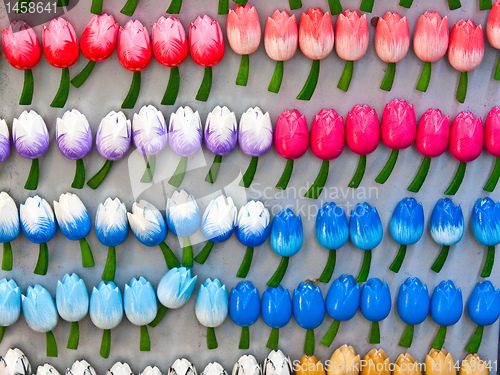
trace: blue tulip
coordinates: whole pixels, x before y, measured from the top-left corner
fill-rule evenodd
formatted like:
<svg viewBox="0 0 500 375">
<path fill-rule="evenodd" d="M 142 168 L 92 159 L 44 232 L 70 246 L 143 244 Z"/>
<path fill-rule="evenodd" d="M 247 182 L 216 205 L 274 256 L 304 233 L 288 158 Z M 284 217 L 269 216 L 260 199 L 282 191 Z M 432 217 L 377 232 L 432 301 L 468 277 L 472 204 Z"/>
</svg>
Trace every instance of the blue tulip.
<svg viewBox="0 0 500 375">
<path fill-rule="evenodd" d="M 360 310 L 362 315 L 367 319 L 372 322 L 372 326 L 371 330 L 370 339 L 371 344 L 380 344 L 380 337 L 379 322 L 385 319 L 389 315 L 391 308 L 391 297 L 388 285 L 377 278 L 370 278 L 364 285 L 361 292 L 360 303 Z"/>
<path fill-rule="evenodd" d="M 461 288 L 457 289 L 452 281 L 448 280 L 449 281 L 442 281 L 434 290 L 431 299 L 431 303 L 430 310 L 432 319 L 441 326 L 433 342 L 432 347 L 438 350 L 442 349 L 446 336 L 446 327 L 457 323 L 460 319 L 462 315 L 463 303 Z"/>
<path fill-rule="evenodd" d="M 47 350 L 46 355 L 50 357 L 57 357 L 57 345 L 52 331 L 56 326 L 58 322 L 58 315 L 53 298 L 47 290 L 38 284 L 33 287 L 29 286 L 26 295 L 22 295 L 22 308 L 25 319 L 29 327 L 36 332 L 45 333 L 46 335 Z"/>
<path fill-rule="evenodd" d="M 500 241 L 500 202 L 495 202 L 491 199 L 487 197 L 484 200 L 480 199 L 477 200 L 472 213 L 472 231 L 477 241 L 488 248 L 487 258 L 482 272 L 480 277 L 490 277 L 495 257 L 495 247 Z"/>
<path fill-rule="evenodd" d="M 279 329 L 285 326 L 290 320 L 292 316 L 292 304 L 290 295 L 288 289 L 284 289 L 280 284 L 278 287 L 268 287 L 263 294 L 261 304 L 261 310 L 262 318 L 266 325 L 272 328 L 266 347 L 277 351 L 279 338 Z"/>
<path fill-rule="evenodd" d="M 123 315 L 123 304 L 122 295 L 119 288 L 112 282 L 107 282 L 101 281 L 97 288 L 93 288 L 90 299 L 90 307 L 89 312 L 92 323 L 97 327 L 104 330 L 101 345 L 100 353 L 103 358 L 109 358 L 111 339 L 111 329 L 115 328 L 121 322 Z"/>
<path fill-rule="evenodd" d="M 355 208 L 355 210 L 351 210 L 350 222 L 349 225 L 351 242 L 357 247 L 365 251 L 364 260 L 359 274 L 356 280 L 358 282 L 364 282 L 367 280 L 370 269 L 371 261 L 371 251 L 380 244 L 383 236 L 383 231 L 381 221 L 378 213 L 375 207 L 372 208 L 368 203 L 364 202 L 363 204 L 358 203 Z"/>
<path fill-rule="evenodd" d="M 325 316 L 325 302 L 320 288 L 315 286 L 313 283 L 308 281 L 304 285 L 304 281 L 300 283 L 297 289 L 294 290 L 293 297 L 293 313 L 295 320 L 299 326 L 307 330 L 307 333 L 304 348 L 304 353 L 308 355 L 314 355 L 315 346 L 314 331 L 323 321 Z"/>
<path fill-rule="evenodd" d="M 283 257 L 278 268 L 272 278 L 268 281 L 267 285 L 273 287 L 277 287 L 281 282 L 288 266 L 289 258 L 297 253 L 301 248 L 303 241 L 303 229 L 300 215 L 296 216 L 290 208 L 282 209 L 273 219 L 270 236 L 271 246 L 275 253 Z"/>
<path fill-rule="evenodd" d="M 78 322 L 84 318 L 87 315 L 89 307 L 89 295 L 85 284 L 83 280 L 79 278 L 77 274 L 73 273 L 72 275 L 66 274 L 61 281 L 57 281 L 56 296 L 56 304 L 58 312 L 62 319 L 72 323 L 67 349 L 77 349 L 79 341 L 79 326 Z"/>
<path fill-rule="evenodd" d="M 0 192 L 0 243 L 3 243 L 3 257 L 1 269 L 5 271 L 12 271 L 12 250 L 10 242 L 16 239 L 20 232 L 20 225 L 19 214 L 16 203 L 14 201 L 6 192 Z"/>
<path fill-rule="evenodd" d="M 429 314 L 430 304 L 430 299 L 427 285 L 423 284 L 418 278 L 407 278 L 403 284 L 400 287 L 397 298 L 397 310 L 400 318 L 407 326 L 406 330 L 399 344 L 400 346 L 409 348 L 412 344 L 414 329 L 414 325 L 417 325 L 423 322 Z"/>
<path fill-rule="evenodd" d="M 129 284 L 125 284 L 123 301 L 125 314 L 130 322 L 141 327 L 140 334 L 140 351 L 150 351 L 150 339 L 147 328 L 147 325 L 155 319 L 157 312 L 157 302 L 156 295 L 152 286 L 145 278 L 141 276 L 138 281 L 136 278 L 132 278 Z"/>
<path fill-rule="evenodd" d="M 19 288 L 17 284 L 13 279 L 9 280 L 5 279 L 0 280 L 0 344 L 5 332 L 5 328 L 15 323 L 18 319 L 20 314 L 21 308 L 21 293 Z"/>
<path fill-rule="evenodd" d="M 336 250 L 344 246 L 348 239 L 349 233 L 348 221 L 342 206 L 337 206 L 332 202 L 330 203 L 325 203 L 318 212 L 315 229 L 317 241 L 319 242 L 321 246 L 329 250 L 329 258 L 322 274 L 319 279 L 320 282 L 328 283 L 330 280 L 335 268 L 336 258 Z"/>
<path fill-rule="evenodd" d="M 229 298 L 229 314 L 234 323 L 242 327 L 242 331 L 239 345 L 239 349 L 249 349 L 249 326 L 253 325 L 259 318 L 261 308 L 260 303 L 260 297 L 258 291 L 249 280 L 244 282 L 239 282 L 236 287 L 232 288 Z"/>
<path fill-rule="evenodd" d="M 341 321 L 346 321 L 352 319 L 358 310 L 360 301 L 360 287 L 352 276 L 342 275 L 333 282 L 330 288 L 325 301 L 326 307 L 326 311 L 331 318 L 334 319 L 330 328 L 325 336 L 321 341 L 325 346 L 329 347 L 335 338 Z"/>
<path fill-rule="evenodd" d="M 500 289 L 495 289 L 490 281 L 485 281 L 477 284 L 468 300 L 467 307 L 467 311 L 469 316 L 474 323 L 478 325 L 475 333 L 467 345 L 466 350 L 472 353 L 477 353 L 482 339 L 484 327 L 493 324 L 500 316 Z"/>
</svg>

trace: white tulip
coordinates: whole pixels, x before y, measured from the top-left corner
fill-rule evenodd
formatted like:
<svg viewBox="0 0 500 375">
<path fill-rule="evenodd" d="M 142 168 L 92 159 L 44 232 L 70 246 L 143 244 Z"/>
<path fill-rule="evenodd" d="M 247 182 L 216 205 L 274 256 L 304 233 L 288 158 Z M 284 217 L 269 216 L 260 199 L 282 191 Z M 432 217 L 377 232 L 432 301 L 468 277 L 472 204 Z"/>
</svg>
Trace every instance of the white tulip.
<svg viewBox="0 0 500 375">
<path fill-rule="evenodd" d="M 9 349 L 6 354 L 2 357 L 0 357 L 0 375 L 31 375 L 31 366 L 27 358 L 21 350 L 16 348 L 12 349 Z"/>
<path fill-rule="evenodd" d="M 221 365 L 217 362 L 212 362 L 207 365 L 202 373 L 202 375 L 227 375 L 227 373 Z"/>
<path fill-rule="evenodd" d="M 177 359 L 169 369 L 168 371 L 168 375 L 197 375 L 197 372 L 195 366 L 190 363 L 187 359 L 183 358 L 179 359 Z"/>
<path fill-rule="evenodd" d="M 116 362 L 106 373 L 106 375 L 133 375 L 133 373 L 130 367 L 127 363 Z"/>
<path fill-rule="evenodd" d="M 253 355 L 242 355 L 239 359 L 235 364 L 233 368 L 232 375 L 262 375 L 262 370 L 260 365 L 257 361 Z"/>
<path fill-rule="evenodd" d="M 47 364 L 41 365 L 38 366 L 36 375 L 60 375 L 58 371 L 51 365 L 46 363 Z"/>
<path fill-rule="evenodd" d="M 284 355 L 284 353 L 280 350 L 274 351 L 273 349 L 263 363 L 263 375 L 289 375 L 293 374 L 293 369 L 291 361 L 289 357 Z"/>
<path fill-rule="evenodd" d="M 162 375 L 162 374 L 158 367 L 154 366 L 155 367 L 147 366 L 140 375 Z"/>
<path fill-rule="evenodd" d="M 66 373 L 66 375 L 97 375 L 95 369 L 85 360 L 76 360 L 73 364 L 71 368 L 67 368 Z"/>
</svg>

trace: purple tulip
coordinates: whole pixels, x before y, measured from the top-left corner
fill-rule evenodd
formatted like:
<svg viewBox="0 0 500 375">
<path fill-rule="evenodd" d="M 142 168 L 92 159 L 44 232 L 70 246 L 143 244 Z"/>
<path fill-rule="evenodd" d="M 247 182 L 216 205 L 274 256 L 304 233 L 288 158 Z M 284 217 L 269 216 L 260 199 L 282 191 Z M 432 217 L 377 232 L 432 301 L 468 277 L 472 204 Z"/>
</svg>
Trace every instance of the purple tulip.
<svg viewBox="0 0 500 375">
<path fill-rule="evenodd" d="M 6 160 L 10 154 L 11 148 L 9 131 L 6 123 L 4 119 L 0 120 L 0 163 Z"/>
</svg>

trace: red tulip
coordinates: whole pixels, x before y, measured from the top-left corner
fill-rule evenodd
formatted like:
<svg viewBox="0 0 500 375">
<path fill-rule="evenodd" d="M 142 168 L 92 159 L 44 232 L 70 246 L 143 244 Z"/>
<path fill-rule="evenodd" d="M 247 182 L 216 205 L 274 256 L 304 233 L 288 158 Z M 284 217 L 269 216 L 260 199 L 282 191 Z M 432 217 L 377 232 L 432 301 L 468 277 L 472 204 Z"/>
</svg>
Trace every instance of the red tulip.
<svg viewBox="0 0 500 375">
<path fill-rule="evenodd" d="M 189 36 L 190 50 L 191 56 L 195 63 L 201 66 L 205 67 L 205 71 L 203 81 L 196 96 L 196 100 L 207 101 L 210 91 L 212 82 L 212 71 L 211 67 L 219 63 L 222 59 L 224 55 L 225 49 L 223 34 L 219 24 L 216 20 L 212 20 L 209 16 L 205 15 L 202 17 L 197 17 L 194 23 L 190 24 Z"/>
<path fill-rule="evenodd" d="M 153 24 L 151 37 L 154 56 L 159 63 L 170 68 L 170 75 L 166 91 L 161 102 L 164 105 L 174 105 L 178 94 L 180 83 L 180 76 L 178 66 L 187 58 L 188 52 L 188 46 L 187 37 L 184 29 L 179 20 L 171 16 L 167 19 L 161 15 L 157 23 Z"/>
<path fill-rule="evenodd" d="M 396 66 L 395 64 L 403 59 L 406 55 L 409 48 L 410 38 L 408 25 L 406 17 L 402 17 L 396 12 L 387 12 L 384 17 L 378 19 L 375 38 L 375 46 L 378 57 L 389 64 L 383 81 L 380 88 L 387 91 L 391 90 L 394 78 Z"/>
<path fill-rule="evenodd" d="M 270 92 L 278 93 L 280 88 L 283 76 L 283 62 L 292 58 L 296 51 L 298 42 L 298 30 L 295 15 L 290 16 L 286 10 L 282 12 L 276 10 L 271 17 L 267 17 L 264 36 L 264 44 L 267 55 L 272 59 L 277 61 L 275 70 L 271 81 L 268 88 Z"/>
<path fill-rule="evenodd" d="M 451 31 L 448 55 L 450 63 L 453 67 L 461 72 L 460 80 L 456 96 L 457 100 L 461 103 L 464 103 L 467 91 L 467 72 L 472 70 L 479 66 L 482 61 L 484 54 L 484 37 L 481 24 L 476 27 L 473 21 L 469 19 L 466 23 L 462 18 L 453 27 Z"/>
<path fill-rule="evenodd" d="M 274 133 L 274 142 L 276 150 L 280 156 L 288 160 L 287 165 L 280 180 L 277 185 L 276 188 L 284 190 L 287 186 L 293 170 L 293 160 L 299 158 L 305 154 L 309 145 L 309 132 L 307 122 L 305 116 L 300 114 L 297 110 L 290 111 L 286 110 L 277 118 L 276 127 Z"/>
<path fill-rule="evenodd" d="M 413 104 L 409 104 L 404 100 L 395 99 L 386 105 L 382 117 L 381 132 L 382 142 L 388 147 L 393 150 L 386 165 L 377 177 L 375 181 L 382 184 L 386 181 L 392 172 L 398 157 L 399 150 L 407 148 L 415 141 L 416 135 L 416 118 Z"/>
<path fill-rule="evenodd" d="M 492 47 L 496 49 L 500 49 L 500 0 L 497 0 L 492 6 L 489 15 L 487 23 L 486 32 L 488 40 Z M 500 57 L 498 62 L 494 77 L 496 80 L 500 80 Z"/>
<path fill-rule="evenodd" d="M 451 195 L 456 194 L 463 180 L 466 168 L 466 163 L 473 161 L 480 155 L 483 148 L 483 143 L 484 135 L 481 117 L 474 118 L 472 112 L 460 112 L 454 119 L 452 124 L 450 136 L 450 154 L 461 163 L 455 177 L 444 194 Z"/>
<path fill-rule="evenodd" d="M 244 6 L 238 5 L 233 9 L 229 11 L 227 19 L 227 35 L 230 46 L 235 53 L 242 55 L 240 69 L 236 81 L 236 85 L 246 86 L 248 81 L 249 61 L 248 55 L 256 51 L 260 43 L 261 37 L 261 32 L 260 23 L 256 9 L 248 4 Z"/>
<path fill-rule="evenodd" d="M 32 101 L 34 85 L 31 69 L 39 63 L 41 56 L 41 49 L 40 44 L 36 35 L 32 28 L 22 20 L 12 20 L 8 30 L 4 28 L 2 32 L 4 52 L 8 61 L 14 68 L 25 71 L 25 76 L 23 89 L 19 104 L 22 105 L 30 105 Z"/>
<path fill-rule="evenodd" d="M 61 17 L 51 21 L 48 27 L 43 25 L 42 40 L 44 53 L 46 58 L 51 65 L 58 68 L 62 68 L 62 75 L 59 89 L 54 99 L 51 104 L 51 107 L 62 108 L 66 103 L 69 92 L 69 71 L 68 67 L 72 65 L 77 61 L 79 54 L 79 48 L 78 39 L 72 25 Z"/>
<path fill-rule="evenodd" d="M 484 145 L 488 153 L 489 153 L 497 158 L 494 169 L 487 183 L 484 188 L 485 192 L 486 191 L 492 192 L 495 188 L 497 184 L 500 177 L 500 110 L 496 105 L 488 114 L 485 123 Z"/>
<path fill-rule="evenodd" d="M 369 41 L 369 34 L 368 23 L 366 15 L 362 15 L 356 10 L 353 11 L 347 10 L 342 14 L 340 14 L 337 20 L 335 35 L 336 50 L 339 57 L 346 61 L 344 71 L 337 87 L 343 91 L 347 91 L 352 78 L 353 66 L 353 62 L 362 58 L 365 54 L 367 50 Z"/>
<path fill-rule="evenodd" d="M 419 17 L 416 28 L 414 38 L 414 50 L 418 58 L 425 62 L 423 71 L 417 85 L 417 90 L 425 92 L 429 84 L 431 73 L 431 63 L 439 60 L 445 55 L 448 48 L 449 38 L 449 28 L 447 16 L 442 19 L 437 11 L 431 12 L 427 11 Z"/>
<path fill-rule="evenodd" d="M 344 124 L 343 117 L 338 115 L 333 109 L 326 110 L 322 109 L 314 118 L 311 131 L 311 149 L 314 155 L 323 161 L 321 169 L 314 183 L 305 195 L 307 198 L 317 199 L 321 193 L 327 180 L 329 168 L 329 161 L 340 156 L 344 148 L 345 140 Z"/>
<path fill-rule="evenodd" d="M 443 116 L 440 110 L 430 108 L 422 116 L 418 124 L 415 145 L 418 152 L 425 157 L 416 176 L 408 188 L 410 192 L 418 192 L 426 178 L 431 162 L 431 158 L 439 156 L 445 152 L 448 146 L 450 134 L 450 123 L 449 116 Z"/>
</svg>

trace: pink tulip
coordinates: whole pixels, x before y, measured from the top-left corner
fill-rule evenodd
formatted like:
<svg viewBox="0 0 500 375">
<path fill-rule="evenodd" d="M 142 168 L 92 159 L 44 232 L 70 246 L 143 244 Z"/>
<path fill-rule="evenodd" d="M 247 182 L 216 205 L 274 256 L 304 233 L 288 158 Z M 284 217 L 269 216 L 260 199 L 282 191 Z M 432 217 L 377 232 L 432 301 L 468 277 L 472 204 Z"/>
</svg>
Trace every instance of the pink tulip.
<svg viewBox="0 0 500 375">
<path fill-rule="evenodd" d="M 492 192 L 495 188 L 497 184 L 500 177 L 500 110 L 496 105 L 488 114 L 485 122 L 484 143 L 487 152 L 497 158 L 494 169 L 487 183 L 484 188 L 485 192 L 486 191 Z"/>
<path fill-rule="evenodd" d="M 383 143 L 392 150 L 389 160 L 383 169 L 377 177 L 375 181 L 382 184 L 386 181 L 392 172 L 398 157 L 399 150 L 407 148 L 415 141 L 416 135 L 416 118 L 413 104 L 409 104 L 404 100 L 395 99 L 385 106 L 382 118 L 381 129 L 381 135 Z"/>
<path fill-rule="evenodd" d="M 416 176 L 408 188 L 411 192 L 418 192 L 423 184 L 428 173 L 431 161 L 431 158 L 439 156 L 445 152 L 448 146 L 450 134 L 450 123 L 449 116 L 444 116 L 439 109 L 434 109 L 430 108 L 422 116 L 418 124 L 415 145 L 418 152 L 425 157 Z"/>
<path fill-rule="evenodd" d="M 283 76 L 283 61 L 291 59 L 297 50 L 298 38 L 298 30 L 295 15 L 290 16 L 286 10 L 282 12 L 276 10 L 271 17 L 267 17 L 264 36 L 264 44 L 267 55 L 272 59 L 277 61 L 275 71 L 272 79 L 269 85 L 268 90 L 275 93 L 279 92 Z"/>
<path fill-rule="evenodd" d="M 497 0 L 492 6 L 489 15 L 487 23 L 486 32 L 488 40 L 491 46 L 496 49 L 500 49 L 500 0 Z M 495 71 L 495 75 L 494 76 L 495 80 L 500 80 L 500 57 L 499 62 Z"/>
<path fill-rule="evenodd" d="M 378 19 L 375 38 L 375 46 L 377 54 L 380 59 L 388 63 L 388 67 L 383 81 L 380 88 L 387 91 L 391 90 L 394 78 L 396 66 L 395 64 L 403 59 L 408 52 L 410 40 L 409 29 L 406 17 L 402 17 L 396 12 L 387 12 L 384 17 Z"/>
<path fill-rule="evenodd" d="M 343 91 L 347 91 L 352 78 L 353 68 L 353 62 L 362 58 L 365 54 L 367 50 L 369 41 L 369 34 L 368 23 L 366 15 L 362 15 L 356 10 L 346 10 L 344 13 L 339 15 L 336 26 L 335 39 L 336 50 L 339 57 L 346 61 L 344 71 L 337 87 Z"/>
<path fill-rule="evenodd" d="M 461 72 L 460 80 L 456 96 L 457 100 L 462 104 L 465 100 L 467 89 L 467 73 L 479 66 L 482 61 L 484 54 L 484 38 L 482 24 L 476 27 L 473 21 L 469 19 L 466 23 L 462 18 L 453 27 L 451 31 L 448 55 L 450 63 L 453 67 Z"/>
<path fill-rule="evenodd" d="M 256 51 L 260 43 L 261 37 L 261 30 L 259 18 L 255 7 L 246 4 L 245 6 L 237 5 L 234 9 L 229 11 L 227 19 L 227 35 L 229 43 L 234 52 L 242 56 L 240 67 L 236 81 L 236 85 L 246 86 L 248 81 L 249 63 L 249 59 L 248 55 Z"/>
<path fill-rule="evenodd" d="M 419 17 L 416 28 L 414 38 L 414 50 L 418 58 L 425 62 L 423 71 L 417 85 L 417 90 L 425 92 L 429 84 L 431 73 L 431 63 L 439 60 L 445 55 L 448 48 L 449 38 L 449 28 L 447 16 L 442 19 L 437 11 L 431 12 L 427 11 Z"/>
<path fill-rule="evenodd" d="M 153 53 L 157 61 L 162 65 L 170 68 L 170 75 L 166 91 L 161 102 L 164 105 L 174 105 L 178 94 L 180 83 L 180 76 L 178 66 L 187 58 L 188 52 L 188 46 L 187 37 L 184 29 L 179 20 L 172 16 L 168 18 L 161 16 L 157 23 L 153 23 L 151 36 Z"/>
<path fill-rule="evenodd" d="M 475 118 L 471 112 L 460 112 L 454 119 L 452 123 L 450 137 L 450 144 L 449 149 L 452 156 L 460 162 L 460 165 L 453 180 L 445 192 L 448 195 L 455 195 L 459 188 L 463 180 L 466 168 L 466 163 L 473 161 L 480 155 L 483 148 L 484 133 L 483 128 L 482 121 L 480 117 Z"/>
<path fill-rule="evenodd" d="M 288 160 L 285 170 L 281 178 L 276 187 L 278 189 L 286 189 L 293 170 L 293 160 L 299 158 L 304 155 L 308 148 L 309 144 L 309 132 L 307 122 L 305 116 L 300 114 L 300 112 L 295 109 L 292 111 L 286 110 L 278 117 L 274 134 L 274 143 L 276 150 L 280 156 Z"/>
</svg>

